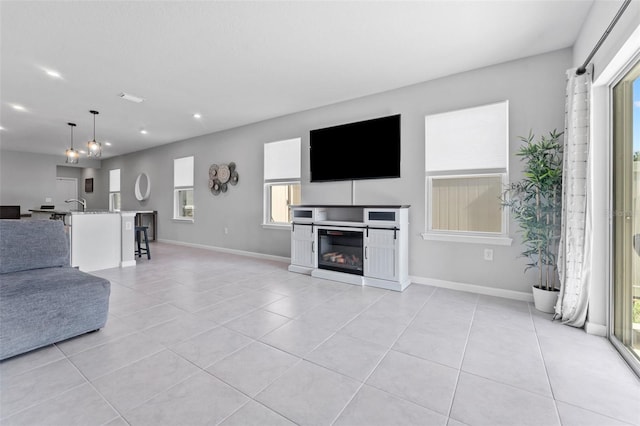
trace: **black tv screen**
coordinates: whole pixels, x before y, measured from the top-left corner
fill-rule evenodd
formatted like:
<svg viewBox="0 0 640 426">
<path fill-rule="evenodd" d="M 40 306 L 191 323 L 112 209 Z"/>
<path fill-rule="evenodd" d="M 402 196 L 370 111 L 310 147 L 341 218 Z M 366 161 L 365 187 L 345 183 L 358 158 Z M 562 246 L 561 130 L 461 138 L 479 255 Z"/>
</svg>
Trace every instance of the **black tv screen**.
<svg viewBox="0 0 640 426">
<path fill-rule="evenodd" d="M 310 131 L 310 162 L 311 182 L 391 178 L 400 178 L 400 155 L 401 149 L 400 114 L 314 130 Z"/>
</svg>

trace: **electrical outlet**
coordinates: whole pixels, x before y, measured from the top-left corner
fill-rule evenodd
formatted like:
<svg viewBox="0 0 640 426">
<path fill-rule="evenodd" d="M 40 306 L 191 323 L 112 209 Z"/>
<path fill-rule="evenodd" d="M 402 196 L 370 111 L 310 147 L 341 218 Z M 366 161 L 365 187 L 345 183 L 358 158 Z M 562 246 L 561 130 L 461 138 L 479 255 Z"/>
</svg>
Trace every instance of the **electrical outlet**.
<svg viewBox="0 0 640 426">
<path fill-rule="evenodd" d="M 226 236 L 229 232 L 227 227 L 225 227 L 224 229 L 224 233 Z"/>
<path fill-rule="evenodd" d="M 130 222 L 126 222 L 125 225 L 125 230 L 131 230 L 132 228 L 132 223 Z"/>
<path fill-rule="evenodd" d="M 493 249 L 484 249 L 484 260 L 489 261 L 493 261 Z"/>
<path fill-rule="evenodd" d="M 50 203 L 52 202 L 52 198 L 50 197 L 45 197 L 45 202 Z"/>
</svg>

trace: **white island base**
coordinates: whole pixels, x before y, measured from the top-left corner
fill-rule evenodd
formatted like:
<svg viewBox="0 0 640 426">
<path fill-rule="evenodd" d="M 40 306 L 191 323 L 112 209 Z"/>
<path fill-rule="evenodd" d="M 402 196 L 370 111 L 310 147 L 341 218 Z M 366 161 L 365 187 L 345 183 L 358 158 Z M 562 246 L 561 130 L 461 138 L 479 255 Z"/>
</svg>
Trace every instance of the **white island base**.
<svg viewBox="0 0 640 426">
<path fill-rule="evenodd" d="M 79 268 L 82 272 L 87 272 L 118 267 L 135 266 L 134 253 L 134 220 L 135 212 L 88 211 L 89 212 L 71 212 L 71 217 L 69 223 L 71 266 Z"/>
</svg>

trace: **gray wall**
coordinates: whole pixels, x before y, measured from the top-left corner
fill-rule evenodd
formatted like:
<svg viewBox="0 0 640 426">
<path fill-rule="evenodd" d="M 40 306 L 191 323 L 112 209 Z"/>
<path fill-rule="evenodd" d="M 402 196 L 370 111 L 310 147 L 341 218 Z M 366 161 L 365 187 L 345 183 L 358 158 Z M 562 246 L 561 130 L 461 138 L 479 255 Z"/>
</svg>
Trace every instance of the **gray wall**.
<svg viewBox="0 0 640 426">
<path fill-rule="evenodd" d="M 108 209 L 109 206 L 108 201 L 108 173 L 104 175 L 98 172 L 102 169 L 92 167 L 82 168 L 82 186 L 80 194 L 82 198 L 86 199 L 88 209 Z M 84 192 L 84 180 L 88 178 L 94 178 L 94 193 L 88 193 Z"/>
<path fill-rule="evenodd" d="M 28 209 L 37 208 L 44 204 L 52 204 L 45 201 L 47 197 L 54 199 L 56 190 L 56 164 L 49 155 L 32 154 L 9 151 L 0 151 L 0 205 L 21 205 L 21 213 L 29 213 Z"/>
<path fill-rule="evenodd" d="M 511 223 L 512 235 L 516 240 L 512 247 L 494 247 L 494 262 L 483 261 L 483 245 L 426 241 L 419 236 L 425 229 L 424 162 L 424 115 L 506 100 L 510 102 L 510 149 L 513 153 L 519 146 L 518 135 L 527 135 L 530 129 L 539 134 L 564 127 L 565 70 L 573 63 L 571 48 L 468 72 L 383 93 L 290 115 L 222 132 L 207 135 L 103 161 L 102 169 L 96 171 L 100 190 L 107 191 L 108 169 L 121 168 L 123 210 L 158 210 L 158 238 L 288 257 L 290 253 L 289 231 L 262 229 L 263 191 L 263 143 L 302 136 L 302 195 L 304 203 L 351 203 L 351 182 L 310 184 L 309 180 L 308 137 L 311 129 L 391 114 L 402 113 L 402 178 L 371 181 L 356 181 L 355 186 L 355 202 L 361 204 L 410 204 L 410 275 L 525 292 L 529 292 L 534 277 L 523 277 L 524 260 L 517 258 L 521 250 L 515 225 Z M 195 224 L 172 221 L 172 182 L 173 158 L 195 155 Z M 216 197 L 208 191 L 207 178 L 209 164 L 236 162 L 240 177 L 239 185 Z M 139 172 L 147 172 L 152 184 L 150 199 L 141 203 L 134 198 L 135 178 Z M 521 170 L 519 160 L 512 156 L 510 162 L 511 180 L 519 179 Z M 100 200 L 107 200 L 106 193 L 97 195 Z"/>
<path fill-rule="evenodd" d="M 55 199 L 56 187 L 56 178 L 58 174 L 58 166 L 65 166 L 59 170 L 67 170 L 60 173 L 74 175 L 69 177 L 78 177 L 77 173 L 68 171 L 68 167 L 77 167 L 79 171 L 84 167 L 100 167 L 100 161 L 83 159 L 77 166 L 69 166 L 64 164 L 64 153 L 58 156 L 4 150 L 0 150 L 0 205 L 21 205 L 21 211 L 27 214 L 29 209 L 38 208 L 44 204 L 61 204 Z M 78 193 L 81 197 L 84 190 L 84 184 L 82 179 L 81 187 Z M 47 197 L 54 199 L 52 203 L 46 202 Z"/>
<path fill-rule="evenodd" d="M 60 166 L 56 166 L 56 177 L 75 178 L 77 181 L 77 193 L 79 198 L 85 198 L 84 189 L 83 169 L 78 167 Z M 63 200 L 55 200 L 57 204 L 56 205 L 57 208 L 63 208 L 70 209 L 69 205 L 65 204 Z M 75 204 L 71 207 L 75 208 Z"/>
<path fill-rule="evenodd" d="M 108 209 L 108 195 L 105 195 L 105 191 L 108 191 L 108 181 L 106 184 L 101 174 L 97 173 L 98 168 L 90 167 L 77 167 L 57 166 L 57 177 L 72 177 L 78 179 L 78 198 L 84 198 L 87 202 L 87 209 Z M 93 178 L 94 192 L 85 192 L 85 179 L 89 178 Z"/>
</svg>

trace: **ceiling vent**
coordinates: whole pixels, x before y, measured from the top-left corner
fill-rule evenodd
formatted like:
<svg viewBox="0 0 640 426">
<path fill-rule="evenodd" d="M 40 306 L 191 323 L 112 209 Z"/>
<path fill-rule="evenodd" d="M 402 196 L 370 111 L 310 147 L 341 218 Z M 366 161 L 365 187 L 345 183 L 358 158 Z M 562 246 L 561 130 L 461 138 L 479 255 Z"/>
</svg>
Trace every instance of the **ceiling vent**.
<svg viewBox="0 0 640 426">
<path fill-rule="evenodd" d="M 130 94 L 123 92 L 121 92 L 118 96 L 121 98 L 132 102 L 139 103 L 143 102 L 144 99 L 140 97 Z"/>
</svg>

